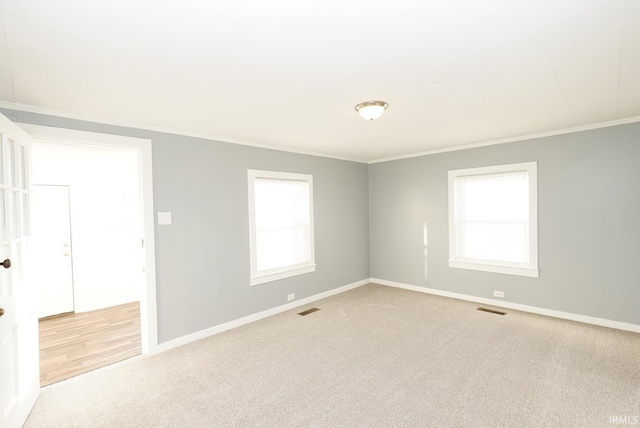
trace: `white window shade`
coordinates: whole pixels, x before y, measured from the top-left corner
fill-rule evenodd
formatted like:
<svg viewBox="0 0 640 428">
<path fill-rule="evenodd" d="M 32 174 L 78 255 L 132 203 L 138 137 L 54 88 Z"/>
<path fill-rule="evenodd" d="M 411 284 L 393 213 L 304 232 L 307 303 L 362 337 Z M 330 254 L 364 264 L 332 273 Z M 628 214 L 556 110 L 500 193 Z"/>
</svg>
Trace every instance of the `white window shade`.
<svg viewBox="0 0 640 428">
<path fill-rule="evenodd" d="M 257 178 L 255 184 L 255 209 L 257 260 L 257 271 L 264 271 L 302 263 L 310 261 L 311 249 L 310 230 L 309 193 L 309 183 L 305 181 L 292 181 L 265 179 Z"/>
<path fill-rule="evenodd" d="M 531 276 L 537 276 L 537 242 L 536 163 L 526 163 L 491 167 L 449 171 L 450 225 L 450 266 L 454 267 Z"/>
<path fill-rule="evenodd" d="M 528 174 L 524 172 L 483 176 L 465 176 L 456 178 L 456 219 L 458 234 L 457 255 L 464 258 L 524 263 L 529 263 L 528 242 L 529 205 L 528 196 Z"/>
</svg>

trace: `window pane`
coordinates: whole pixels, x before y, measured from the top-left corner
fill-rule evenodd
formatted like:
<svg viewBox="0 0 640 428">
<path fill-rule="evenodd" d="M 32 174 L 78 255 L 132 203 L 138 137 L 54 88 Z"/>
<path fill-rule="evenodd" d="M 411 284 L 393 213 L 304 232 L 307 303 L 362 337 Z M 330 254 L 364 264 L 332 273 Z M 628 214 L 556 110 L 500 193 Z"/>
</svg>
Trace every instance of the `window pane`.
<svg viewBox="0 0 640 428">
<path fill-rule="evenodd" d="M 309 223 L 309 184 L 304 182 L 281 180 L 257 179 L 255 185 L 255 196 L 256 228 L 261 229 L 283 227 L 287 227 L 294 224 Z"/>
<path fill-rule="evenodd" d="M 27 190 L 29 185 L 28 179 L 27 168 L 27 161 L 26 148 L 21 145 L 19 155 L 19 168 L 21 176 L 21 188 Z"/>
<path fill-rule="evenodd" d="M 257 267 L 259 271 L 267 270 L 304 263 L 310 260 L 310 255 L 309 228 L 303 225 L 291 228 L 275 229 L 266 230 L 257 232 L 256 240 L 257 240 L 258 263 Z"/>
<path fill-rule="evenodd" d="M 507 221 L 526 221 L 528 217 L 528 180 L 526 171 L 512 174 L 457 177 L 458 212 L 460 217 L 470 220 L 483 221 L 494 221 L 498 220 Z"/>
<path fill-rule="evenodd" d="M 4 190 L 4 194 L 5 198 L 4 202 L 5 204 L 4 208 L 5 210 L 5 239 L 10 240 L 16 238 L 15 222 L 16 218 L 15 213 L 15 202 L 14 193 L 10 190 Z"/>
<path fill-rule="evenodd" d="M 24 189 L 24 167 L 23 169 L 24 161 L 24 147 L 13 141 L 14 148 L 15 152 L 14 157 L 17 156 L 17 159 L 14 158 L 14 172 L 15 170 L 14 179 L 14 186 L 20 188 Z"/>
<path fill-rule="evenodd" d="M 23 226 L 23 236 L 30 236 L 31 233 L 30 228 L 30 198 L 29 194 L 25 194 L 23 198 L 22 218 Z"/>
<path fill-rule="evenodd" d="M 4 135 L 0 135 L 0 184 L 5 184 L 5 167 L 4 163 L 5 161 L 4 148 L 5 144 L 4 142 L 5 138 Z"/>
<path fill-rule="evenodd" d="M 5 191 L 0 190 L 0 241 L 5 241 L 7 238 L 6 231 L 8 227 L 5 221 L 6 220 L 5 211 Z"/>
<path fill-rule="evenodd" d="M 23 207 L 24 196 L 22 193 L 16 192 L 15 195 L 14 207 L 14 211 L 16 227 L 16 238 L 22 238 L 24 235 L 24 222 L 22 213 Z"/>
<path fill-rule="evenodd" d="M 488 260 L 509 262 L 524 263 L 528 262 L 528 226 L 524 223 L 520 224 L 480 223 L 467 223 L 461 227 L 466 228 L 464 233 L 465 241 L 458 244 L 459 256 L 472 259 Z"/>
<path fill-rule="evenodd" d="M 456 177 L 456 199 L 457 255 L 464 258 L 508 262 L 525 263 L 529 262 L 528 221 L 529 212 L 528 175 L 526 171 L 511 173 Z"/>
<path fill-rule="evenodd" d="M 8 138 L 6 140 L 9 148 L 8 153 L 8 159 L 9 178 L 8 182 L 6 184 L 10 186 L 16 186 L 15 158 L 15 143 L 12 139 Z"/>
<path fill-rule="evenodd" d="M 268 179 L 258 178 L 255 182 L 255 208 L 257 271 L 264 271 L 298 264 L 310 261 L 310 241 L 309 183 L 301 181 Z"/>
</svg>

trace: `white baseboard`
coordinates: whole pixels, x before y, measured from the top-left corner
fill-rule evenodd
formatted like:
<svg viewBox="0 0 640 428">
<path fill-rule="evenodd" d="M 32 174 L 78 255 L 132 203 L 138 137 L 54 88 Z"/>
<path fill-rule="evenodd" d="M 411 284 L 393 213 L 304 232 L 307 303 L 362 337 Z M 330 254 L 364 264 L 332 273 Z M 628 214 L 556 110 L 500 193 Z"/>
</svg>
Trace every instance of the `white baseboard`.
<svg viewBox="0 0 640 428">
<path fill-rule="evenodd" d="M 356 282 L 305 298 L 250 315 L 218 325 L 159 344 L 154 348 L 154 354 L 166 351 L 189 343 L 198 340 L 235 328 L 302 306 L 346 291 L 351 290 L 371 282 L 370 279 L 367 279 Z"/>
<path fill-rule="evenodd" d="M 153 354 L 162 352 L 226 331 L 314 302 L 328 297 L 348 291 L 369 283 L 373 283 L 424 293 L 484 304 L 563 319 L 638 333 L 640 333 L 640 325 L 633 324 L 553 310 L 492 299 L 456 293 L 435 289 L 374 278 L 369 278 L 360 281 L 273 308 L 209 328 L 159 344 L 155 347 Z"/>
<path fill-rule="evenodd" d="M 382 285 L 446 297 L 490 305 L 498 307 L 511 309 L 568 320 L 627 331 L 640 333 L 640 325 L 594 317 L 570 313 L 531 306 L 515 303 L 492 299 L 456 293 L 424 287 L 384 280 L 371 277 L 370 282 Z"/>
</svg>

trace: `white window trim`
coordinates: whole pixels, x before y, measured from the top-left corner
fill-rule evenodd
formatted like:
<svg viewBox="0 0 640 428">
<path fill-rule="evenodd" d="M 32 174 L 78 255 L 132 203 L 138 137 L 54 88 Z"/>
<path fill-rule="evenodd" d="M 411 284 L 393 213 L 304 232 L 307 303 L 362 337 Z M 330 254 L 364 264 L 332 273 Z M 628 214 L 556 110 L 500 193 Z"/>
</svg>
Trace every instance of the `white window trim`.
<svg viewBox="0 0 640 428">
<path fill-rule="evenodd" d="M 521 163 L 484 167 L 448 171 L 449 237 L 449 267 L 456 268 L 532 277 L 539 278 L 538 259 L 537 208 L 537 162 Z M 471 259 L 457 256 L 457 247 L 455 213 L 455 181 L 458 176 L 483 175 L 512 172 L 527 171 L 529 180 L 529 263 L 514 263 Z"/>
<path fill-rule="evenodd" d="M 316 271 L 315 270 L 314 231 L 313 196 L 313 176 L 308 174 L 291 173 L 274 171 L 257 170 L 247 169 L 248 179 L 248 198 L 249 220 L 250 250 L 250 285 L 252 286 Z M 304 181 L 309 183 L 310 242 L 310 261 L 304 263 L 263 271 L 257 271 L 257 254 L 255 220 L 255 180 L 259 178 L 263 178 L 285 180 Z"/>
</svg>

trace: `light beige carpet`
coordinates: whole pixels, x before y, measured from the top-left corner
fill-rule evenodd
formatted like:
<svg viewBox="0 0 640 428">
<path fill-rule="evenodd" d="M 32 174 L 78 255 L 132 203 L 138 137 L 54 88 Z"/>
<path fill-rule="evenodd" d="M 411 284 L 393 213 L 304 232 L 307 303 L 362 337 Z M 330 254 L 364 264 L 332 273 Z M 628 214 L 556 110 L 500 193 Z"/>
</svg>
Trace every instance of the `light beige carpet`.
<svg viewBox="0 0 640 428">
<path fill-rule="evenodd" d="M 375 285 L 368 285 L 312 304 L 322 310 L 303 317 L 295 314 L 308 307 L 288 312 L 148 358 L 139 357 L 43 388 L 25 427 L 503 427 L 612 427 L 619 421 L 640 417 L 640 335 L 513 311 L 504 316 L 476 311 L 476 304 Z"/>
</svg>

